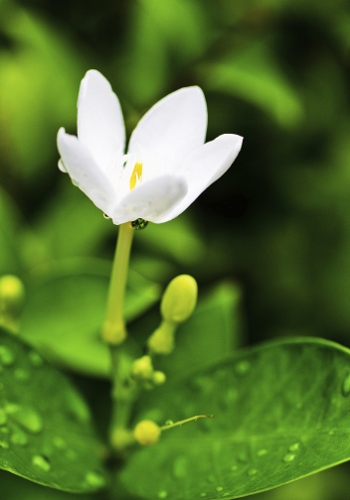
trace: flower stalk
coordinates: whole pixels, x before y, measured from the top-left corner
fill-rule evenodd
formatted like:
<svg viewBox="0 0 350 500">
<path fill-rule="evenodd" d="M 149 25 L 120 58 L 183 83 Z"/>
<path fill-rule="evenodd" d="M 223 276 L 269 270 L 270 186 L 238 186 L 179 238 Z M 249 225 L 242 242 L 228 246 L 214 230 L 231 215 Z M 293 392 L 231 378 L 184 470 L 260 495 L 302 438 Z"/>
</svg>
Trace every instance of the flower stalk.
<svg viewBox="0 0 350 500">
<path fill-rule="evenodd" d="M 120 225 L 115 256 L 113 264 L 108 296 L 106 315 L 105 321 L 102 332 L 102 337 L 105 342 L 112 345 L 119 345 L 125 340 L 127 336 L 123 312 L 124 308 L 124 303 L 125 291 L 127 279 L 130 253 L 134 231 L 130 222 Z"/>
</svg>

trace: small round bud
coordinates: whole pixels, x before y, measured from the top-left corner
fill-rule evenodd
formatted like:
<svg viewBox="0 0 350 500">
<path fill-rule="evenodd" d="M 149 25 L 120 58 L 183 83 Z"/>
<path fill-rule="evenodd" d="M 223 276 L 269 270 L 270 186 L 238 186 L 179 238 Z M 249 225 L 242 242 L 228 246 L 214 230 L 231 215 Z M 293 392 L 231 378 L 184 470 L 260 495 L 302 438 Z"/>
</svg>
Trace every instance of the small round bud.
<svg viewBox="0 0 350 500">
<path fill-rule="evenodd" d="M 153 379 L 154 373 L 151 357 L 146 355 L 135 360 L 132 365 L 131 372 L 132 375 L 135 379 L 143 381 L 149 381 Z"/>
<path fill-rule="evenodd" d="M 160 371 L 155 371 L 153 375 L 153 379 L 152 380 L 154 384 L 155 385 L 159 386 L 164 384 L 166 381 L 166 376 L 164 372 Z"/>
<path fill-rule="evenodd" d="M 161 430 L 159 426 L 154 422 L 150 420 L 143 420 L 137 424 L 134 430 L 134 437 L 138 443 L 142 445 L 147 446 L 151 445 L 157 442 L 161 434 Z"/>
<path fill-rule="evenodd" d="M 17 314 L 21 308 L 23 302 L 24 296 L 24 285 L 20 279 L 13 275 L 5 275 L 0 278 L 0 312 L 7 312 Z"/>
<path fill-rule="evenodd" d="M 119 427 L 115 429 L 114 429 L 111 436 L 111 442 L 113 447 L 117 450 L 122 450 L 126 448 L 131 445 L 134 441 L 134 437 L 132 431 L 128 430 L 124 428 Z"/>
<path fill-rule="evenodd" d="M 163 295 L 161 305 L 161 313 L 164 319 L 171 322 L 180 323 L 188 319 L 188 318 L 193 312 L 196 305 L 198 289 L 195 279 L 189 275 L 180 275 L 172 280 L 167 287 Z"/>
</svg>

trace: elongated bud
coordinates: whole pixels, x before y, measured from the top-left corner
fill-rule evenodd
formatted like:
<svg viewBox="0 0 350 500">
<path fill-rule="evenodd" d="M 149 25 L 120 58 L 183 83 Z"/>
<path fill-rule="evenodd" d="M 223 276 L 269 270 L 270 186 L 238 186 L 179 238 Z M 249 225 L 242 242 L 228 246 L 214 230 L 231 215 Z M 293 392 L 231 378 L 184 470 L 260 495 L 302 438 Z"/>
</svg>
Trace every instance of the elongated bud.
<svg viewBox="0 0 350 500">
<path fill-rule="evenodd" d="M 145 446 L 149 446 L 157 442 L 160 436 L 161 432 L 161 428 L 154 422 L 150 420 L 143 420 L 137 424 L 134 430 L 133 434 L 136 441 L 140 444 Z"/>
<path fill-rule="evenodd" d="M 197 301 L 198 288 L 195 279 L 189 275 L 179 275 L 170 282 L 163 295 L 161 305 L 161 313 L 164 320 L 171 322 L 178 323 L 185 322 L 193 312 Z"/>
<path fill-rule="evenodd" d="M 5 275 L 0 278 L 0 324 L 16 332 L 18 328 L 18 318 L 20 314 L 25 294 L 24 289 L 24 285 L 20 279 L 13 275 Z"/>
<path fill-rule="evenodd" d="M 151 353 L 163 355 L 170 354 L 174 350 L 175 344 L 175 335 L 176 323 L 170 322 L 163 320 L 161 324 L 153 333 L 149 338 L 147 343 Z"/>
</svg>

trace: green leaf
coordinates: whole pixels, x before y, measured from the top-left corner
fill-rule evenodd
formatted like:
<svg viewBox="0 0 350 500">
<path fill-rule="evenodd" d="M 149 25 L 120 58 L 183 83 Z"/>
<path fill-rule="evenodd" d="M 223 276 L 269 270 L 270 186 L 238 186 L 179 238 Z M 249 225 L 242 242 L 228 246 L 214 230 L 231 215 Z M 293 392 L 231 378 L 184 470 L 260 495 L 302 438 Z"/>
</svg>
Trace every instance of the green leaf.
<svg viewBox="0 0 350 500">
<path fill-rule="evenodd" d="M 23 311 L 21 333 L 27 341 L 38 348 L 49 359 L 83 373 L 101 376 L 107 376 L 110 371 L 110 356 L 108 348 L 102 341 L 100 335 L 101 329 L 104 319 L 108 289 L 110 264 L 96 259 L 78 259 L 57 266 L 56 270 L 43 280 L 28 286 L 27 293 L 27 298 Z M 158 285 L 142 278 L 138 273 L 131 272 L 126 296 L 125 315 L 127 321 L 131 321 L 148 309 L 159 298 L 160 292 Z"/>
<path fill-rule="evenodd" d="M 72 492 L 81 493 L 98 490 L 105 485 L 104 474 L 100 464 L 98 443 L 93 430 L 89 410 L 85 403 L 69 381 L 67 377 L 51 366 L 35 351 L 0 328 L 0 468 L 46 486 Z"/>
<path fill-rule="evenodd" d="M 198 414 L 215 414 L 215 419 L 204 419 L 164 432 L 159 443 L 147 449 L 142 449 L 134 453 L 121 475 L 121 480 L 130 491 L 148 499 L 162 498 L 177 500 L 236 498 L 276 487 L 350 459 L 350 351 L 334 343 L 319 339 L 300 339 L 290 341 L 274 342 L 253 348 L 186 380 L 170 393 L 163 392 L 163 397 L 145 398 L 143 403 L 151 410 L 175 421 Z"/>
</svg>

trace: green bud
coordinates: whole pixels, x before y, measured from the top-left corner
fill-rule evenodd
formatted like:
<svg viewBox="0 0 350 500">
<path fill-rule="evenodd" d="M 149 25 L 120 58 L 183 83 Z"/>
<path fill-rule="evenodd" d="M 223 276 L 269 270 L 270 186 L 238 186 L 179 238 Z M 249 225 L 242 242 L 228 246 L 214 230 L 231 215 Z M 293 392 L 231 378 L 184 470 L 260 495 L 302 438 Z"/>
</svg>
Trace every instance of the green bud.
<svg viewBox="0 0 350 500">
<path fill-rule="evenodd" d="M 140 381 L 152 381 L 154 375 L 154 371 L 152 363 L 151 356 L 146 355 L 135 360 L 132 365 L 131 372 L 132 376 L 136 379 Z"/>
<path fill-rule="evenodd" d="M 166 376 L 164 372 L 160 371 L 155 371 L 153 375 L 153 379 L 152 380 L 154 384 L 154 385 L 158 386 L 163 385 L 166 381 Z"/>
<path fill-rule="evenodd" d="M 169 354 L 173 351 L 175 346 L 174 341 L 176 325 L 175 323 L 164 320 L 161 324 L 153 333 L 148 340 L 147 344 L 151 352 L 155 354 L 159 354 L 164 355 Z"/>
<path fill-rule="evenodd" d="M 13 331 L 18 331 L 18 318 L 20 314 L 25 294 L 24 289 L 24 285 L 20 279 L 13 275 L 5 275 L 0 278 L 0 324 Z"/>
<path fill-rule="evenodd" d="M 185 322 L 193 312 L 196 306 L 198 289 L 195 279 L 189 275 L 179 275 L 170 282 L 163 295 L 161 305 L 161 312 L 163 319 L 170 322 L 178 323 Z"/>
<path fill-rule="evenodd" d="M 20 279 L 13 275 L 5 275 L 0 278 L 0 306 L 1 310 L 13 310 L 18 311 L 21 307 L 23 302 L 24 296 L 24 285 Z"/>
</svg>

